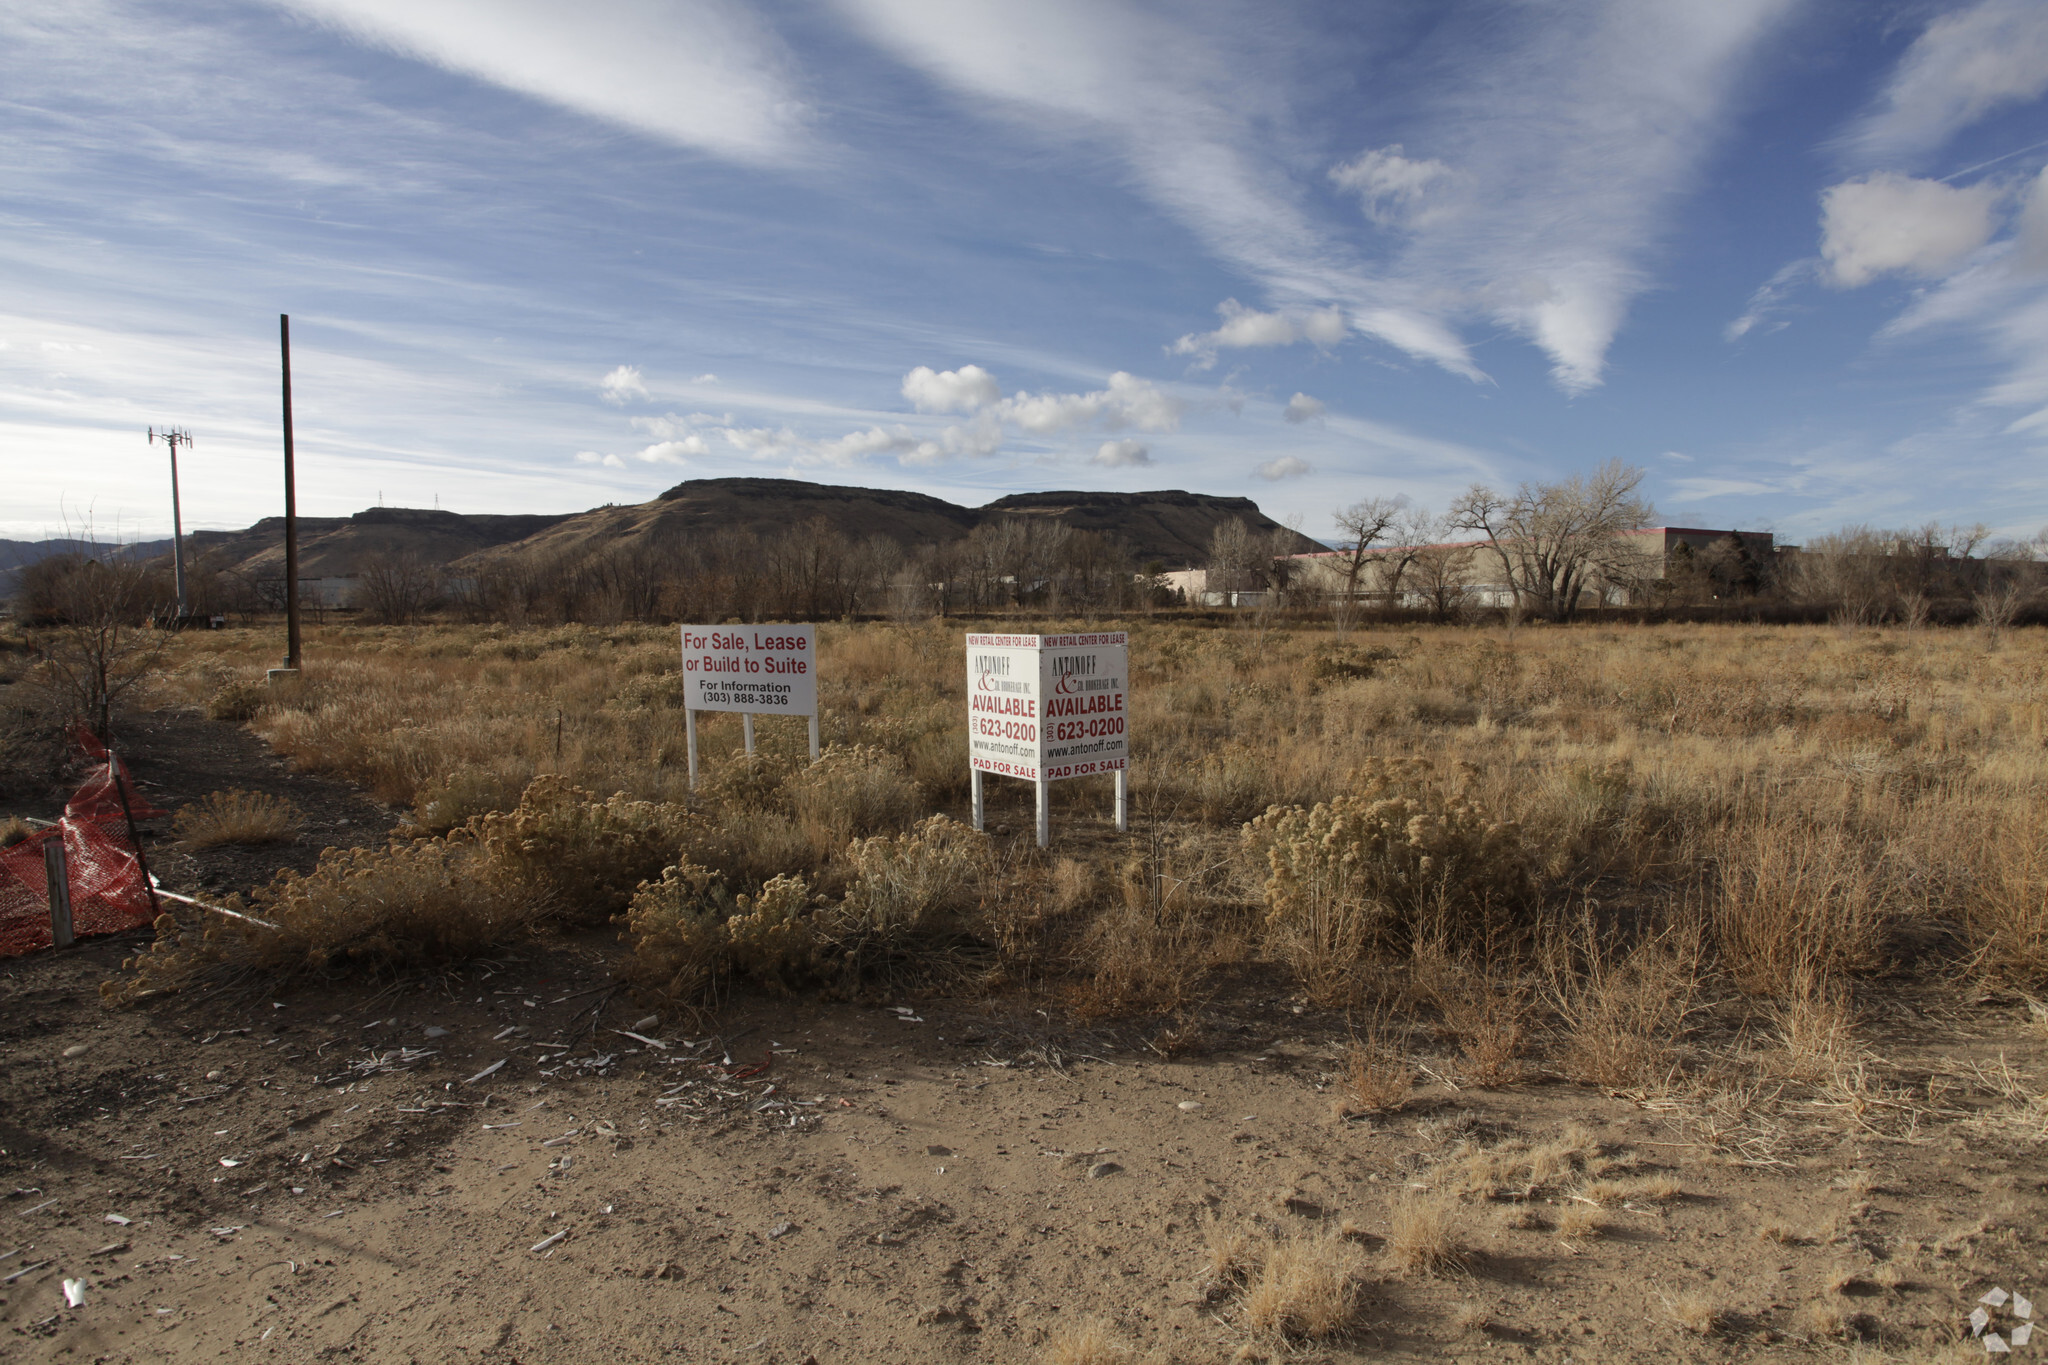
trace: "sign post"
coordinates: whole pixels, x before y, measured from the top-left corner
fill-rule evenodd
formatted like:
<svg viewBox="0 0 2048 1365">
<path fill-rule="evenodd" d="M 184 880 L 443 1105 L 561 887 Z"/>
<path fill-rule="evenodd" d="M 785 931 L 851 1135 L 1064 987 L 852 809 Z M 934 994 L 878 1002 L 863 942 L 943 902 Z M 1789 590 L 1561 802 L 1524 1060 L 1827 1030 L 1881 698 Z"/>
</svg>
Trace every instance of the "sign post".
<svg viewBox="0 0 2048 1365">
<path fill-rule="evenodd" d="M 685 697 L 686 741 L 690 786 L 696 789 L 699 771 L 695 716 L 698 711 L 740 712 L 747 755 L 754 753 L 754 718 L 755 714 L 802 715 L 809 719 L 809 754 L 815 762 L 820 752 L 816 675 L 815 625 L 723 626 L 681 626 L 681 644 Z"/>
<path fill-rule="evenodd" d="M 1034 783 L 1037 843 L 1042 849 L 1050 844 L 1049 785 L 1055 781 L 1106 773 L 1115 774 L 1115 825 L 1120 832 L 1128 830 L 1128 635 L 1123 631 L 1046 636 L 981 634 L 966 635 L 971 796 L 974 828 L 983 829 L 985 811 L 984 774 L 995 773 Z"/>
</svg>

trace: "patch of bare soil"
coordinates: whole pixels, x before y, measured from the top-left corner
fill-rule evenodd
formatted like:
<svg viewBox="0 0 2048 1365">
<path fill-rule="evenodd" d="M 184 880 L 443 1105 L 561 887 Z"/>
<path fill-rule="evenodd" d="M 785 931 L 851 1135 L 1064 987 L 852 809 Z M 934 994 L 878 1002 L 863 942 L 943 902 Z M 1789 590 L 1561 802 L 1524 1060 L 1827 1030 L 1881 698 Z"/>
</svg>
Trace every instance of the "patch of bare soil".
<svg viewBox="0 0 2048 1365">
<path fill-rule="evenodd" d="M 1090 1318 L 1151 1359 L 1765 1359 L 1967 1348 L 1968 1313 L 1994 1285 L 2048 1301 L 2040 1234 L 2048 1208 L 2040 1117 L 1947 1077 L 2048 1071 L 2048 1042 L 2019 997 L 1890 998 L 1870 1040 L 1892 1081 L 1801 1106 L 1620 1096 L 1553 1081 L 1489 1090 L 1456 1084 L 1448 1039 L 1401 1113 L 1348 1121 L 1336 1115 L 1348 1027 L 1251 984 L 1174 1025 L 1071 1026 L 1018 1001 L 910 1000 L 863 1006 L 742 997 L 712 1020 L 653 1019 L 614 988 L 609 934 L 536 946 L 445 974 L 263 997 L 187 996 L 108 1012 L 95 991 L 143 934 L 0 963 L 0 1358 L 29 1361 L 816 1361 L 1035 1361 Z M 1273 1235 L 1335 1230 L 1365 1268 L 1352 1328 L 1324 1343 L 1284 1343 L 1251 1330 L 1244 1292 L 1211 1277 L 1209 1250 L 1221 1231 Z M 264 766 L 232 736 L 176 740 L 175 724 L 135 768 L 171 804 L 228 784 L 281 792 L 341 832 L 387 817 Z M 1452 1269 L 1406 1277 L 1391 1267 L 1395 1211 L 1419 1198 L 1451 1209 Z M 1544 1147 L 1574 1151 L 1580 1166 L 1518 1188 L 1516 1172 Z M 214 865 L 193 854 L 193 885 L 268 875 L 261 862 Z"/>
</svg>

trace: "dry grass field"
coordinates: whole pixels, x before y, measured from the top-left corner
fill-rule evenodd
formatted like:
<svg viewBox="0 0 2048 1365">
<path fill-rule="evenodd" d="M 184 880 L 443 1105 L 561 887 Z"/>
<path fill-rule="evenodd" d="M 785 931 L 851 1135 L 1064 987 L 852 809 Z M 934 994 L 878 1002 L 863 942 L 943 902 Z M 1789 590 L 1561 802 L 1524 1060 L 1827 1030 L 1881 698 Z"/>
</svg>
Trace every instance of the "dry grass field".
<svg viewBox="0 0 2048 1365">
<path fill-rule="evenodd" d="M 1729 626 L 1360 629 L 1347 633 L 1253 617 L 1234 627 L 1133 620 L 1133 817 L 1127 837 L 1109 826 L 1107 781 L 1055 787 L 1053 848 L 1033 848 L 1028 788 L 991 780 L 988 835 L 966 829 L 962 622 L 820 627 L 824 760 L 808 764 L 800 722 L 764 722 L 750 763 L 734 717 L 705 718 L 701 790 L 688 789 L 674 634 L 662 628 L 330 627 L 310 632 L 303 685 L 266 689 L 273 638 L 233 631 L 180 638 L 151 700 L 246 726 L 299 771 L 347 781 L 403 814 L 389 846 L 342 850 L 236 898 L 266 929 L 181 919 L 98 986 L 118 1030 L 168 1010 L 248 1013 L 254 1028 L 321 1009 L 342 1052 L 351 1011 L 441 1027 L 473 1045 L 430 1084 L 390 1077 L 386 1117 L 475 1212 L 570 1207 L 567 1156 L 491 1195 L 476 1144 L 551 1102 L 631 1137 L 597 1159 L 610 1188 L 651 1199 L 680 1143 L 692 1153 L 689 1224 L 783 1219 L 798 1187 L 835 1209 L 786 1218 L 837 1250 L 748 1233 L 754 1288 L 734 1298 L 736 1246 L 600 1251 L 624 1303 L 667 1283 L 709 1332 L 606 1339 L 633 1358 L 1143 1360 L 1831 1355 L 1876 1361 L 1982 1354 L 1963 1319 L 1987 1288 L 2038 1290 L 2048 1189 L 2048 637 L 2038 632 Z M 603 1066 L 503 1071 L 498 1113 L 440 1118 L 511 1019 L 486 980 L 527 984 L 552 958 L 602 988 Z M 381 1248 L 504 1278 L 468 1359 L 600 1359 L 565 1287 L 543 1288 L 539 1249 L 494 1272 L 458 1244 L 412 1243 L 359 1206 Z M 712 1086 L 762 1085 L 724 1040 L 764 1028 L 787 1041 L 807 1104 L 780 1133 L 717 1104 L 692 1121 L 662 1068 L 719 1054 Z M 434 1358 L 387 1286 L 352 1340 L 373 1358 Z M 335 1349 L 330 1321 L 285 1304 L 286 1340 Z M 180 1337 L 180 1351 L 272 1340 L 238 1327 Z M 430 1177 L 379 1196 L 392 1218 Z M 210 1192 L 225 1223 L 239 1175 Z M 583 1047 L 565 1004 L 555 1035 Z"/>
</svg>

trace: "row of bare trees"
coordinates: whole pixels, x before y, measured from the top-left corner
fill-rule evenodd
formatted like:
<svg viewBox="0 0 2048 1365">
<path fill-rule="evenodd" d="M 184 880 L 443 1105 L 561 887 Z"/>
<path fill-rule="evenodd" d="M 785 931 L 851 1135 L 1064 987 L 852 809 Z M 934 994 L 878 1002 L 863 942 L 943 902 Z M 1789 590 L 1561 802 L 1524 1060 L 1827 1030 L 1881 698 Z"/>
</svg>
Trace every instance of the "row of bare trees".
<svg viewBox="0 0 2048 1365">
<path fill-rule="evenodd" d="M 1422 610 L 1442 621 L 1482 606 L 1567 622 L 1590 604 L 1683 608 L 1762 601 L 1852 624 L 1974 620 L 1995 628 L 2048 610 L 2048 530 L 2029 541 L 1997 540 L 1982 526 L 1925 525 L 1896 531 L 1853 526 L 1798 547 L 1775 548 L 1765 536 L 1728 532 L 1702 547 L 1632 536 L 1655 521 L 1656 509 L 1641 491 L 1645 471 L 1615 461 L 1563 480 L 1522 484 L 1511 494 L 1477 483 L 1440 515 L 1403 497 L 1368 497 L 1335 514 L 1339 545 L 1313 577 L 1266 548 L 1240 526 L 1219 527 L 1211 554 L 1210 587 L 1282 589 L 1298 606 L 1317 596 L 1341 629 L 1371 607 Z"/>
<path fill-rule="evenodd" d="M 1050 518 L 1025 515 L 983 523 L 962 539 L 905 547 L 883 535 L 856 540 L 822 519 L 763 536 L 735 526 L 705 534 L 625 541 L 540 555 L 507 556 L 469 573 L 446 577 L 436 597 L 462 616 L 519 623 L 555 621 L 830 619 L 859 614 L 940 615 L 1031 606 L 1048 610 L 1139 607 L 1150 600 L 1122 543 Z M 356 601 L 373 618 L 394 619 L 415 600 L 389 589 L 390 579 L 413 577 L 390 566 L 366 573 Z"/>
</svg>

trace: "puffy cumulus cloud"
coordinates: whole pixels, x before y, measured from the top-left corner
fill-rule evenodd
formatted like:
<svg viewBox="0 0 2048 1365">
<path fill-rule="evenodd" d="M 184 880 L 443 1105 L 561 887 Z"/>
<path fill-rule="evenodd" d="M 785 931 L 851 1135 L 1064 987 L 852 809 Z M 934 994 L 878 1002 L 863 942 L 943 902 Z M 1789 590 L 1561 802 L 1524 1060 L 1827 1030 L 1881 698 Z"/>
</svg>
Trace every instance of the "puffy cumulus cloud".
<svg viewBox="0 0 2048 1365">
<path fill-rule="evenodd" d="M 1283 413 L 1284 421 L 1295 424 L 1310 422 L 1323 416 L 1327 409 L 1323 402 L 1304 393 L 1296 392 L 1285 406 Z"/>
<path fill-rule="evenodd" d="M 1903 56 L 1878 106 L 1852 134 L 1851 146 L 1870 161 L 1914 161 L 1938 149 L 1954 134 L 2000 108 L 2038 98 L 2048 90 L 2048 6 L 2037 0 L 1985 0 L 1936 17 Z"/>
<path fill-rule="evenodd" d="M 622 364 L 607 373 L 599 382 L 600 393 L 604 401 L 617 405 L 633 399 L 644 401 L 650 397 L 639 368 Z"/>
<path fill-rule="evenodd" d="M 627 467 L 624 459 L 615 453 L 602 454 L 592 451 L 580 451 L 575 454 L 574 459 L 579 464 L 616 469 L 623 469 Z"/>
<path fill-rule="evenodd" d="M 691 457 L 705 457 L 711 454 L 710 447 L 701 435 L 693 433 L 680 439 L 665 440 L 648 446 L 635 453 L 635 458 L 646 463 L 660 463 L 679 464 Z"/>
<path fill-rule="evenodd" d="M 1152 383 L 1121 371 L 1111 375 L 1107 389 L 1084 393 L 1031 393 L 1023 390 L 989 409 L 996 418 L 1038 436 L 1101 422 L 1113 430 L 1129 427 L 1147 431 L 1171 431 L 1178 428 L 1184 404 Z"/>
<path fill-rule="evenodd" d="M 1144 466 L 1152 464 L 1149 449 L 1144 443 L 1130 439 L 1104 441 L 1090 461 L 1091 464 L 1113 468 Z"/>
<path fill-rule="evenodd" d="M 1829 282 L 1844 288 L 1858 287 L 1884 274 L 1903 272 L 1932 277 L 1944 274 L 1989 240 L 1995 228 L 1999 189 L 1986 183 L 1964 188 L 1887 171 L 1836 185 L 1823 192 L 1821 256 L 1827 264 Z"/>
<path fill-rule="evenodd" d="M 906 374 L 901 385 L 902 396 L 920 412 L 943 413 L 970 413 L 999 401 L 1003 393 L 994 376 L 980 366 L 969 364 L 954 370 L 936 372 L 928 366 L 916 367 Z"/>
<path fill-rule="evenodd" d="M 1311 466 L 1305 461 L 1295 456 L 1285 456 L 1268 460 L 1255 467 L 1254 472 L 1258 477 L 1270 481 L 1276 481 L 1305 475 L 1311 472 Z"/>
<path fill-rule="evenodd" d="M 1291 345 L 1306 340 L 1325 348 L 1342 341 L 1349 329 L 1343 311 L 1337 307 L 1299 312 L 1282 311 L 1260 312 L 1230 297 L 1217 306 L 1222 323 L 1215 331 L 1183 335 L 1168 348 L 1172 354 L 1195 356 L 1205 366 L 1214 364 L 1219 349 L 1244 349 Z"/>
<path fill-rule="evenodd" d="M 1410 159 L 1404 155 L 1401 143 L 1366 152 L 1333 168 L 1328 175 L 1334 184 L 1357 195 L 1368 218 L 1388 226 L 1411 226 L 1426 223 L 1431 216 L 1425 201 L 1431 189 L 1452 176 L 1447 164 L 1433 159 Z"/>
</svg>

